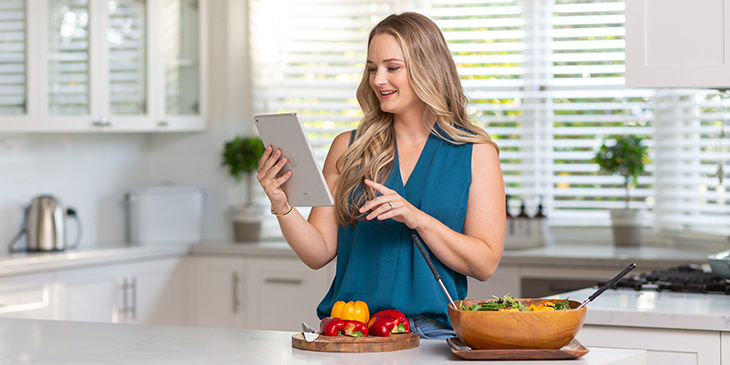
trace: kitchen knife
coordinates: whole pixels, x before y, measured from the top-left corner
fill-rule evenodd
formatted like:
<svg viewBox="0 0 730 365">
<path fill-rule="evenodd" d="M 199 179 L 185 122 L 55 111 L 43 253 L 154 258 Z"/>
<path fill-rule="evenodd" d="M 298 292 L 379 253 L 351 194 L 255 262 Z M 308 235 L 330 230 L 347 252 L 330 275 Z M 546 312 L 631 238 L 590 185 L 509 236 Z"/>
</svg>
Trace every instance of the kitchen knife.
<svg viewBox="0 0 730 365">
<path fill-rule="evenodd" d="M 307 342 L 312 342 L 316 340 L 318 338 L 319 334 L 317 334 L 313 328 L 306 324 L 306 323 L 302 322 L 302 333 L 304 337 Z"/>
</svg>

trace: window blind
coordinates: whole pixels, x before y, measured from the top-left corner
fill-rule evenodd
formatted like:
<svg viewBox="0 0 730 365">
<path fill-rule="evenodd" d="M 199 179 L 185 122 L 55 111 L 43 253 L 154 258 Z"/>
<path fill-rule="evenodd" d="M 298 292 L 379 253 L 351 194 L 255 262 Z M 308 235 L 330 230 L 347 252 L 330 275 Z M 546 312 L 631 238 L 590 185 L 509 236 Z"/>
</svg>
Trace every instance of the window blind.
<svg viewBox="0 0 730 365">
<path fill-rule="evenodd" d="M 367 35 L 376 22 L 395 11 L 395 4 L 391 1 L 337 0 L 251 0 L 249 16 L 252 63 L 253 109 L 255 113 L 298 112 L 321 165 L 336 134 L 355 128 L 362 115 L 355 96 L 356 89 L 365 65 Z M 264 222 L 262 236 L 280 235 L 277 221 L 271 217 Z M 257 199 L 264 205 L 269 204 L 262 192 Z M 300 209 L 306 215 L 309 211 Z"/>
<path fill-rule="evenodd" d="M 27 90 L 26 65 L 27 60 L 26 51 L 26 4 L 24 0 L 0 0 L 0 115 L 27 114 L 26 103 Z"/>
<path fill-rule="evenodd" d="M 441 27 L 456 62 L 469 102 L 468 112 L 497 141 L 507 194 L 512 196 L 510 211 L 515 214 L 524 200 L 531 216 L 541 201 L 553 226 L 609 226 L 609 209 L 624 207 L 623 177 L 603 175 L 591 160 L 602 143 L 612 144 L 615 136 L 633 134 L 641 136 L 649 149 L 651 162 L 630 193 L 630 207 L 649 211 L 647 222 L 666 232 L 687 231 L 729 235 L 730 228 L 724 187 L 726 167 L 719 176 L 718 171 L 730 157 L 730 143 L 727 139 L 728 96 L 718 92 L 690 90 L 625 89 L 624 2 L 619 0 L 423 0 L 411 3 L 400 1 L 350 1 L 345 4 L 332 2 L 272 1 L 251 1 L 251 40 L 255 112 L 297 111 L 304 116 L 306 128 L 319 156 L 323 157 L 336 133 L 353 128 L 361 116 L 353 94 L 362 71 L 367 31 L 389 13 L 412 10 L 427 14 Z"/>
<path fill-rule="evenodd" d="M 716 90 L 658 90 L 655 99 L 657 113 L 656 117 L 655 144 L 655 176 L 657 181 L 656 196 L 657 228 L 664 232 L 698 233 L 726 236 L 730 235 L 730 210 L 727 188 L 730 169 L 727 165 L 730 154 L 729 126 L 730 114 L 730 95 Z"/>
</svg>

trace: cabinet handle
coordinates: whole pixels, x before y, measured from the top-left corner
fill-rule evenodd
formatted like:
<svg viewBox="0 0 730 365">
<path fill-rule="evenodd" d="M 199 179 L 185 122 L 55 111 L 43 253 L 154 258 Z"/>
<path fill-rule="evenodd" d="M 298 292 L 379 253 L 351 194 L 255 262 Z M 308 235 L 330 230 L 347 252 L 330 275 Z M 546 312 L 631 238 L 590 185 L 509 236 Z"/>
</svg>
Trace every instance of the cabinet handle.
<svg viewBox="0 0 730 365">
<path fill-rule="evenodd" d="M 126 322 L 127 320 L 127 315 L 128 309 L 127 305 L 128 301 L 128 291 L 127 289 L 129 285 L 128 282 L 127 278 L 125 277 L 121 286 L 122 294 L 122 307 L 120 311 L 122 315 L 122 322 Z"/>
<path fill-rule="evenodd" d="M 159 120 L 157 124 L 158 126 L 159 127 L 168 127 L 169 125 L 168 121 L 164 120 L 160 120 L 160 122 Z"/>
<path fill-rule="evenodd" d="M 280 278 L 266 278 L 264 283 L 274 284 L 295 285 L 300 285 L 304 284 L 302 279 Z"/>
<path fill-rule="evenodd" d="M 131 288 L 131 300 L 132 300 L 130 308 L 132 319 L 134 321 L 136 321 L 137 317 L 137 303 L 136 282 L 136 278 L 134 275 L 131 279 L 130 290 Z"/>
<path fill-rule="evenodd" d="M 241 280 L 237 272 L 234 271 L 232 274 L 233 274 L 233 281 L 232 279 L 233 285 L 233 312 L 234 314 L 238 313 L 239 308 L 241 303 L 238 296 L 238 288 L 240 280 Z"/>
<path fill-rule="evenodd" d="M 112 123 L 110 119 L 108 118 L 94 118 L 96 119 L 92 119 L 92 125 L 98 127 L 111 127 L 112 125 Z"/>
</svg>

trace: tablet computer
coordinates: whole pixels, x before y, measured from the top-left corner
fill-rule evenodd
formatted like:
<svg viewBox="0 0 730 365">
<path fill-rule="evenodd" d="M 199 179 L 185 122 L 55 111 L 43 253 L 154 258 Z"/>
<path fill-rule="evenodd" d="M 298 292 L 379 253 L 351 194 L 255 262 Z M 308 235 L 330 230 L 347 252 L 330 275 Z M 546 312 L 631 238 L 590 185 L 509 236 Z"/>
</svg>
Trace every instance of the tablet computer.
<svg viewBox="0 0 730 365">
<path fill-rule="evenodd" d="M 263 114 L 254 116 L 254 121 L 260 136 L 265 146 L 273 145 L 274 151 L 279 147 L 282 151 L 282 156 L 287 157 L 288 161 L 282 169 L 281 174 L 291 170 L 293 175 L 283 184 L 282 188 L 286 194 L 290 205 L 299 207 L 332 206 L 334 202 L 321 170 L 297 113 L 285 113 L 281 114 Z"/>
</svg>

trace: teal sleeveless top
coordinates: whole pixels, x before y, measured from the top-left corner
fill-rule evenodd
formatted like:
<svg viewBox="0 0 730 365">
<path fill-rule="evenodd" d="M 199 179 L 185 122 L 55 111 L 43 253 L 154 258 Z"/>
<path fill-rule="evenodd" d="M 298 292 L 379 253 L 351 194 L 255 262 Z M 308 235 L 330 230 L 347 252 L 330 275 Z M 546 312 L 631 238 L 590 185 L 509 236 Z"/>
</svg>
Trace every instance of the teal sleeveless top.
<svg viewBox="0 0 730 365">
<path fill-rule="evenodd" d="M 415 230 L 410 229 L 404 224 L 391 219 L 381 221 L 374 219 L 358 221 L 355 225 L 340 226 L 338 230 L 338 240 L 336 274 L 329 290 L 317 308 L 317 314 L 320 319 L 330 316 L 332 305 L 337 301 L 364 301 L 368 305 L 371 315 L 381 310 L 395 308 L 407 316 L 424 315 L 451 327 L 447 312 L 448 299 L 432 273 L 411 237 Z M 431 133 L 426 143 L 414 169 L 405 185 L 401 179 L 397 151 L 392 169 L 384 185 L 394 190 L 413 205 L 441 222 L 456 232 L 463 233 L 471 176 L 472 144 L 455 145 Z M 465 276 L 454 271 L 442 264 L 425 244 L 426 249 L 445 286 L 454 300 L 465 299 L 467 292 L 467 280 Z"/>
</svg>

